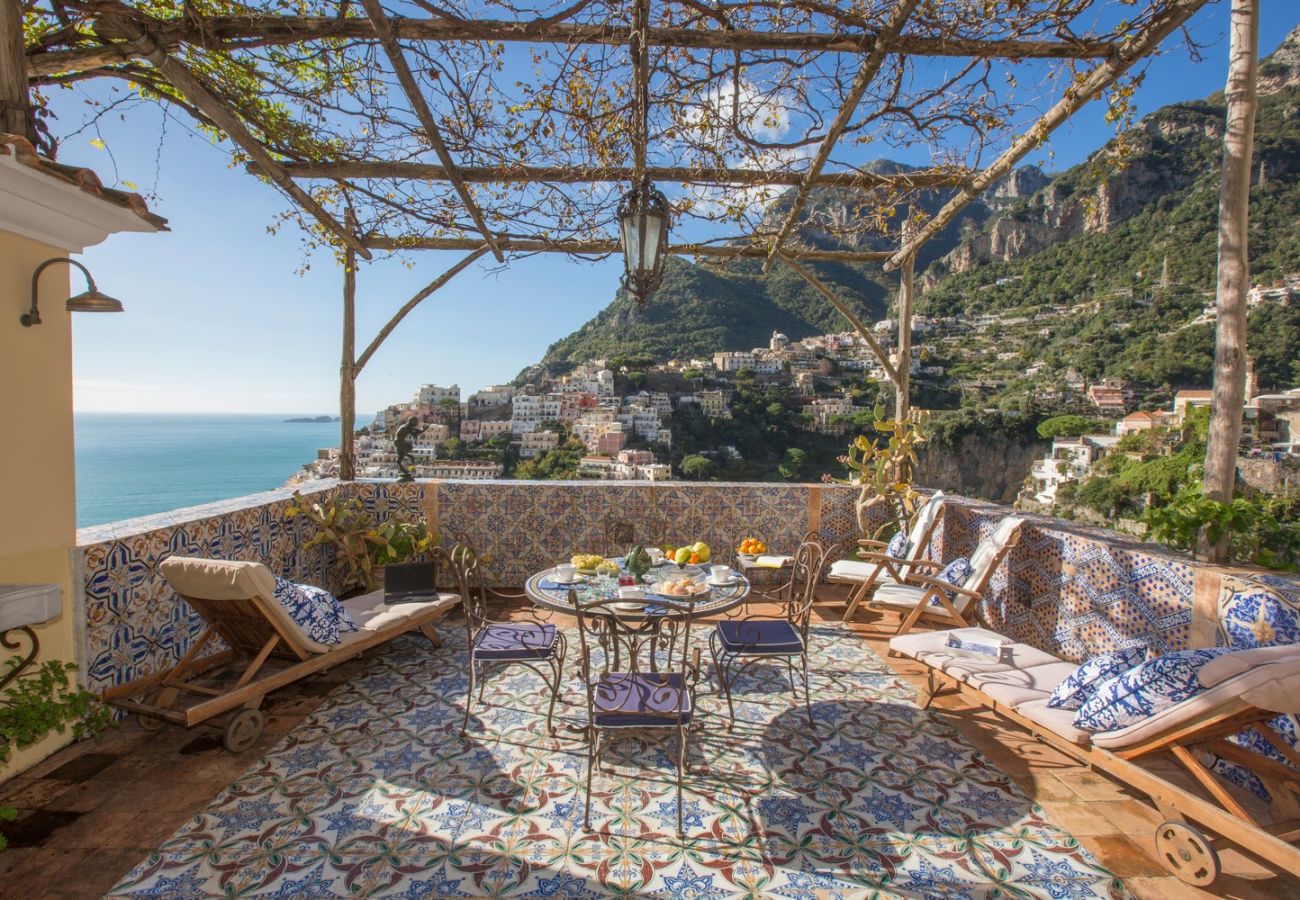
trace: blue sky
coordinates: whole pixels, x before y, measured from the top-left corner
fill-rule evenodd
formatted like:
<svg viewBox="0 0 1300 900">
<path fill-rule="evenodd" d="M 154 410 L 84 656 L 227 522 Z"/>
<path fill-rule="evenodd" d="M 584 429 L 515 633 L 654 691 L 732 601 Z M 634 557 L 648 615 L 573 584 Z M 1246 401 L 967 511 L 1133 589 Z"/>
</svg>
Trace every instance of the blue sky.
<svg viewBox="0 0 1300 900">
<path fill-rule="evenodd" d="M 82 257 L 103 290 L 125 302 L 125 315 L 74 316 L 74 365 L 78 411 L 337 412 L 341 276 L 331 257 L 318 253 L 304 274 L 300 236 L 289 227 L 272 236 L 267 228 L 288 202 L 275 190 L 230 165 L 226 151 L 173 125 L 160 143 L 158 111 L 142 107 L 100 126 L 107 150 L 92 146 L 89 132 L 63 143 L 60 161 L 94 168 L 108 184 L 117 178 L 157 192 L 151 207 L 169 219 L 171 232 L 158 235 L 117 234 Z M 518 261 L 506 270 L 482 262 L 463 273 L 410 314 L 369 363 L 358 383 L 358 410 L 369 411 L 409 397 L 420 382 L 459 383 L 464 391 L 509 379 L 611 301 L 622 268 L 619 258 L 592 264 L 546 254 Z M 1207 46 L 1199 63 L 1176 51 L 1155 60 L 1135 98 L 1141 115 L 1174 101 L 1203 97 L 1222 88 L 1225 75 L 1227 3 L 1221 1 L 1201 11 L 1191 22 L 1192 35 Z M 398 306 L 460 255 L 426 252 L 401 259 L 380 257 L 361 268 L 358 280 L 358 353 Z M 1103 120 L 1104 104 L 1095 102 L 1062 128 L 1034 160 L 1055 171 L 1082 160 L 1114 133 Z M 1270 52 L 1300 20 L 1300 9 L 1291 3 L 1263 3 L 1260 47 Z M 84 115 L 81 92 L 60 92 L 52 100 L 64 133 Z"/>
</svg>

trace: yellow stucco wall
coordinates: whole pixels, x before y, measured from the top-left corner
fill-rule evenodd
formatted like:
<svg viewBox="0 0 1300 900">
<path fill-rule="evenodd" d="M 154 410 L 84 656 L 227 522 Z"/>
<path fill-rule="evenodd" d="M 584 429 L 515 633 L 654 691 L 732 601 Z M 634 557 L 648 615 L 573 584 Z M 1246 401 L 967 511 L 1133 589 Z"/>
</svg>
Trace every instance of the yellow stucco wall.
<svg viewBox="0 0 1300 900">
<path fill-rule="evenodd" d="M 68 266 L 52 266 L 41 275 L 41 325 L 25 329 L 18 318 L 29 305 L 31 275 L 42 260 L 68 254 L 56 248 L 0 230 L 0 379 L 0 473 L 4 502 L 0 515 L 0 583 L 57 583 L 62 588 L 62 608 L 59 617 L 37 628 L 41 649 L 39 660 L 76 661 L 75 617 L 71 584 L 71 551 L 75 542 L 75 477 L 73 447 L 71 336 L 70 315 L 62 308 L 68 295 Z M 69 741 L 71 734 L 53 735 L 29 748 L 12 753 L 6 765 L 0 768 L 0 781 L 32 765 Z"/>
</svg>

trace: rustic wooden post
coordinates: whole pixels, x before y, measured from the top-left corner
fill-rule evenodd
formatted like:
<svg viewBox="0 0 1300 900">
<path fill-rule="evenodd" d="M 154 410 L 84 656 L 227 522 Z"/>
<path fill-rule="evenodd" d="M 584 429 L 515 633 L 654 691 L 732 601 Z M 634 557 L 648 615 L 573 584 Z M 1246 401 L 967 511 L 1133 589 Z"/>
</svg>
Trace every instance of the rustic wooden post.
<svg viewBox="0 0 1300 900">
<path fill-rule="evenodd" d="M 1211 414 L 1204 472 L 1204 493 L 1209 499 L 1230 502 L 1235 488 L 1237 454 L 1241 435 L 1246 375 L 1247 292 L 1249 288 L 1248 221 L 1252 149 L 1257 101 L 1258 0 L 1232 0 L 1230 15 L 1230 48 L 1228 78 L 1225 91 L 1226 117 L 1220 199 L 1218 239 L 1216 343 Z M 1203 530 L 1198 541 L 1198 555 L 1213 562 L 1227 562 L 1228 537 L 1211 544 Z"/>
<path fill-rule="evenodd" d="M 350 481 L 355 480 L 355 421 L 356 415 L 355 392 L 357 369 L 355 361 L 355 305 L 357 257 L 352 247 L 346 247 L 344 262 L 342 338 L 342 353 L 340 371 L 340 439 L 339 480 Z M 356 232 L 355 215 L 349 207 L 345 221 L 350 232 Z"/>
<path fill-rule="evenodd" d="M 898 299 L 898 351 L 895 382 L 896 394 L 895 419 L 900 422 L 908 416 L 910 411 L 910 372 L 912 325 L 912 313 L 914 286 L 914 255 L 908 254 L 900 268 L 900 285 Z"/>
<path fill-rule="evenodd" d="M 27 81 L 25 46 L 23 35 L 23 13 L 19 0 L 0 0 L 0 132 L 20 135 L 35 144 L 37 137 L 32 116 Z"/>
</svg>

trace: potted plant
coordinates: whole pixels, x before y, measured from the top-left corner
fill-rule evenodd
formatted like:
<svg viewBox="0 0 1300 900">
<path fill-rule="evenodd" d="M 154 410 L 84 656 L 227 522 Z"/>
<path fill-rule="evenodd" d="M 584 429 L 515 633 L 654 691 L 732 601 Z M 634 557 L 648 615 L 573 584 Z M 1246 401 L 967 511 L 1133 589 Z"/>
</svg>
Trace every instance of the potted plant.
<svg viewBox="0 0 1300 900">
<path fill-rule="evenodd" d="M 316 526 L 316 532 L 302 545 L 306 550 L 324 544 L 331 545 L 346 568 L 343 590 L 357 589 L 367 592 L 376 590 L 378 571 L 384 565 L 416 559 L 424 555 L 437 541 L 423 520 L 413 522 L 393 518 L 379 525 L 372 524 L 360 500 L 341 497 L 334 493 L 321 500 L 309 500 L 296 491 L 293 495 L 295 503 L 284 510 L 287 518 L 302 516 Z"/>
<path fill-rule="evenodd" d="M 913 468 L 917 463 L 917 449 L 927 438 L 928 412 L 918 410 L 901 420 L 886 418 L 883 406 L 876 406 L 874 413 L 873 429 L 887 439 L 873 438 L 860 434 L 850 445 L 848 454 L 838 458 L 850 472 L 847 478 L 828 477 L 824 480 L 858 486 L 859 494 L 855 504 L 855 512 L 860 533 L 877 539 L 890 527 L 905 529 L 917 508 L 920 495 L 912 483 Z M 871 509 L 882 504 L 889 506 L 889 521 L 871 533 Z"/>
</svg>

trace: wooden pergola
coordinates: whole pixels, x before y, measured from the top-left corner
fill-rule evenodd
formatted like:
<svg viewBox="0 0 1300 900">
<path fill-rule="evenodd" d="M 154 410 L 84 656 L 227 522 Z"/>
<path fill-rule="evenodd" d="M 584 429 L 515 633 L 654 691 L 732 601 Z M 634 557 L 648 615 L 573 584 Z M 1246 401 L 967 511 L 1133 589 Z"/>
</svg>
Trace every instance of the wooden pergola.
<svg viewBox="0 0 1300 900">
<path fill-rule="evenodd" d="M 130 81 L 226 137 L 251 173 L 272 183 L 294 203 L 307 230 L 340 253 L 344 271 L 341 383 L 342 477 L 351 479 L 356 377 L 410 310 L 489 253 L 498 263 L 537 252 L 601 257 L 620 250 L 612 233 L 589 227 L 601 191 L 651 180 L 720 195 L 755 188 L 784 188 L 782 215 L 731 239 L 670 244 L 673 255 L 786 264 L 847 318 L 895 384 L 898 416 L 907 415 L 914 265 L 919 249 L 1078 110 L 1116 85 L 1203 6 L 1207 0 L 1138 0 L 1124 21 L 1082 30 L 1094 0 L 1008 0 L 971 12 L 962 0 L 879 0 L 845 5 L 796 0 L 781 3 L 614 0 L 515 11 L 516 18 L 488 18 L 475 8 L 414 2 L 397 15 L 378 0 L 340 0 L 329 15 L 294 15 L 248 6 L 182 3 L 167 17 L 118 0 L 39 0 L 52 26 L 24 45 L 26 66 L 0 69 L 5 129 L 41 140 L 24 105 L 28 90 L 95 77 Z M 464 256 L 405 303 L 359 355 L 355 343 L 356 262 L 380 252 L 426 250 L 462 251 Z M 929 219 L 915 215 L 887 235 L 891 246 L 862 249 L 857 240 L 813 247 L 801 235 L 811 192 L 824 187 L 894 208 L 923 192 L 951 191 L 950 199 Z M 832 160 L 832 154 L 867 143 L 870 128 L 910 123 L 929 141 L 949 127 L 965 129 L 997 155 L 892 174 Z M 515 112 L 450 81 L 457 59 L 500 60 L 507 47 L 525 47 L 535 61 L 551 53 L 591 87 L 535 88 Z M 897 365 L 843 298 L 807 266 L 818 261 L 877 262 L 899 274 Z M 985 83 L 994 65 L 1052 65 L 1066 85 L 1028 122 L 1007 115 L 996 136 Z M 763 96 L 761 115 L 808 120 L 795 150 L 763 137 L 764 124 L 744 115 L 752 71 L 775 72 L 776 87 Z M 336 68 L 316 77 L 366 85 L 323 94 L 339 105 L 311 111 L 306 91 L 287 90 L 267 60 Z M 490 118 L 500 132 L 577 123 L 550 160 L 539 142 L 499 140 L 474 118 Z M 910 65 L 964 73 L 940 86 L 949 94 L 908 96 Z M 256 98 L 291 97 L 297 121 L 282 120 L 274 107 L 239 101 L 243 89 Z M 6 9 L 0 28 L 10 48 L 21 29 L 19 0 L 0 0 Z M 350 114 L 368 126 L 343 138 L 335 123 Z M 400 100 L 376 113 L 364 108 L 376 96 Z M 462 96 L 466 115 L 452 114 Z"/>
</svg>

